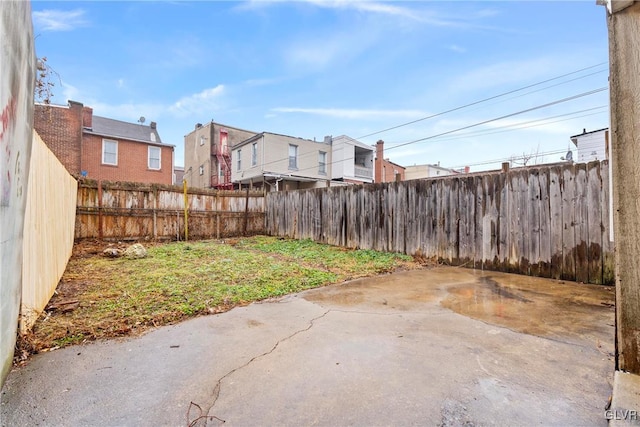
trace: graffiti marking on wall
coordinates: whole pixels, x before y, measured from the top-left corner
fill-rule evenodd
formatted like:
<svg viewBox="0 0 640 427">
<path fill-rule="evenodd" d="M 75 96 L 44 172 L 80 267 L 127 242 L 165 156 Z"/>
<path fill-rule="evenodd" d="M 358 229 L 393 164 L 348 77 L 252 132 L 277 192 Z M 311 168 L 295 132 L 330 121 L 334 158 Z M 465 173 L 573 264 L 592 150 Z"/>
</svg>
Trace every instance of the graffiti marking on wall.
<svg viewBox="0 0 640 427">
<path fill-rule="evenodd" d="M 0 206 L 7 206 L 10 204 L 12 183 L 11 164 L 11 154 L 10 141 L 4 141 L 4 137 L 6 132 L 15 121 L 17 105 L 16 98 L 12 97 L 1 111 L 0 116 L 0 146 L 5 145 L 4 149 L 0 151 L 0 170 L 6 170 L 6 175 L 0 176 Z M 14 167 L 14 171 L 17 177 L 20 170 L 20 157 L 18 153 Z M 17 197 L 21 197 L 22 191 L 22 186 L 20 185 L 16 192 Z"/>
</svg>

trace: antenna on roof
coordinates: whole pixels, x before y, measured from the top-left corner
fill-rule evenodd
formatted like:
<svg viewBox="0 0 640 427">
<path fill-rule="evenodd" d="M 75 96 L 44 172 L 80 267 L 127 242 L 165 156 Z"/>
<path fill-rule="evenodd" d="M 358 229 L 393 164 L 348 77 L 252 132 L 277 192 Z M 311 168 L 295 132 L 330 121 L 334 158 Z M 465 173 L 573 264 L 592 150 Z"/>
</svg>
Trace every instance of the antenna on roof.
<svg viewBox="0 0 640 427">
<path fill-rule="evenodd" d="M 141 124 L 143 124 L 145 121 L 146 120 L 144 116 L 141 116 L 138 121 Z"/>
</svg>

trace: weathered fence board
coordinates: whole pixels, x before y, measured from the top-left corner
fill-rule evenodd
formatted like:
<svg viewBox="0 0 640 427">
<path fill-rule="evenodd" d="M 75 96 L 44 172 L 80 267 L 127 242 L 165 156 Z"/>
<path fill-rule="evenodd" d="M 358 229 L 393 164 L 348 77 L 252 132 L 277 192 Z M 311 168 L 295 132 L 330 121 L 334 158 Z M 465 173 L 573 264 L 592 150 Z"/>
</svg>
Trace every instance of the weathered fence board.
<svg viewBox="0 0 640 427">
<path fill-rule="evenodd" d="M 95 238 L 117 240 L 134 240 L 146 238 L 157 239 L 183 239 L 185 234 L 184 209 L 184 196 L 182 187 L 130 183 L 98 182 L 91 180 L 80 180 L 78 187 L 78 202 L 76 212 L 75 238 Z M 264 197 L 262 192 L 201 190 L 188 188 L 187 197 L 188 225 L 188 236 L 195 239 L 228 237 L 264 233 Z"/>
<path fill-rule="evenodd" d="M 592 283 L 613 283 L 613 260 L 609 238 L 609 211 L 608 164 L 595 162 L 588 164 L 567 164 L 522 168 L 508 171 L 369 185 L 270 193 L 266 197 L 266 230 L 273 235 L 315 239 L 325 243 L 355 248 L 368 248 L 433 257 L 444 263 Z"/>
</svg>

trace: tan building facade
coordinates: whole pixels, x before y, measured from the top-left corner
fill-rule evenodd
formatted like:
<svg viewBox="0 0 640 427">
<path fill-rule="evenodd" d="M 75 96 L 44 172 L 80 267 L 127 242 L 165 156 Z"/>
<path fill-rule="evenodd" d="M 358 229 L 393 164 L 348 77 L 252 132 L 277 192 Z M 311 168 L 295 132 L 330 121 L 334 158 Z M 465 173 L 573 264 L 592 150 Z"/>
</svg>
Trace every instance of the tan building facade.
<svg viewBox="0 0 640 427">
<path fill-rule="evenodd" d="M 212 122 L 205 124 L 196 124 L 194 130 L 184 137 L 184 160 L 185 166 L 184 177 L 187 181 L 188 186 L 199 188 L 211 188 L 228 189 L 233 188 L 232 179 L 231 150 L 234 146 L 255 135 L 255 132 L 237 128 L 218 123 Z"/>
<path fill-rule="evenodd" d="M 290 190 L 322 187 L 327 186 L 331 178 L 332 159 L 331 154 L 331 144 L 324 141 L 320 142 L 278 134 L 263 132 L 238 144 L 232 148 L 232 181 L 242 186 L 247 185 L 252 187 L 265 186 L 268 191 Z"/>
</svg>

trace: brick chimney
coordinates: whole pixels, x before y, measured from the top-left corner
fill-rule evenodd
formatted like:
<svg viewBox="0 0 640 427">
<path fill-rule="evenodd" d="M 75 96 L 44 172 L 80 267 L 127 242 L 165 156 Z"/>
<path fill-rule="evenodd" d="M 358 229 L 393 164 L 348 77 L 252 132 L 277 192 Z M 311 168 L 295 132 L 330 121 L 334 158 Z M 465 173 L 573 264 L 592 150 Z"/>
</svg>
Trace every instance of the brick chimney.
<svg viewBox="0 0 640 427">
<path fill-rule="evenodd" d="M 150 124 L 150 128 L 152 129 L 156 129 L 157 125 L 157 123 L 153 121 Z"/>
<path fill-rule="evenodd" d="M 93 129 L 92 128 L 92 121 L 93 109 L 90 107 L 83 106 L 82 113 L 82 122 L 83 128 Z"/>
<path fill-rule="evenodd" d="M 464 173 L 468 173 L 466 174 L 470 173 L 470 166 L 465 166 L 464 169 Z"/>
<path fill-rule="evenodd" d="M 378 183 L 379 182 L 383 182 L 382 178 L 383 170 L 384 148 L 384 140 L 378 140 L 376 144 L 375 174 L 374 182 Z"/>
</svg>

